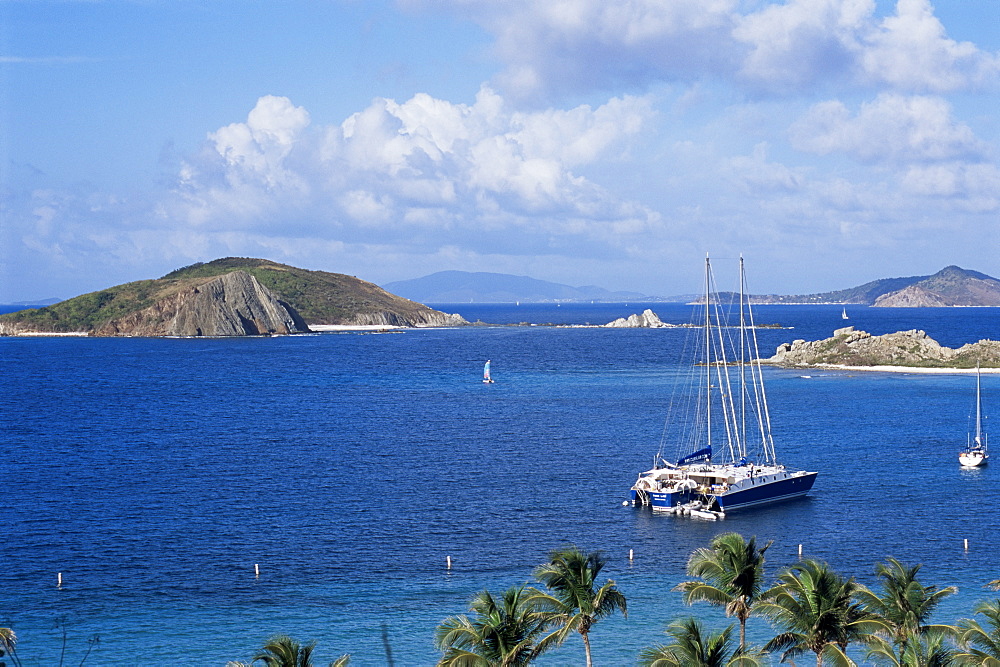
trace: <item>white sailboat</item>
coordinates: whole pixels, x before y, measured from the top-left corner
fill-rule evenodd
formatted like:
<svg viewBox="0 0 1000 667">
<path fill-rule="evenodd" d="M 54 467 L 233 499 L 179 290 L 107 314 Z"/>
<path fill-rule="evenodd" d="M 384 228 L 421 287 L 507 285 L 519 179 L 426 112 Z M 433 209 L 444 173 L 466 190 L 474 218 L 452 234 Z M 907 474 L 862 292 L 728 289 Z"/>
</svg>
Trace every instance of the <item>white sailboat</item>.
<svg viewBox="0 0 1000 667">
<path fill-rule="evenodd" d="M 692 368 L 694 385 L 688 393 L 696 402 L 690 413 L 673 423 L 669 419 L 652 469 L 642 472 L 631 488 L 631 504 L 698 518 L 722 518 L 728 510 L 804 496 L 811 490 L 818 473 L 788 469 L 778 463 L 771 433 L 771 422 L 764 388 L 752 311 L 745 298 L 746 286 L 742 257 L 740 261 L 739 324 L 730 324 L 722 314 L 722 306 L 711 301 L 716 294 L 710 261 L 706 256 L 705 311 L 697 327 L 705 336 L 697 347 L 701 350 Z M 674 444 L 679 457 L 671 462 L 662 455 L 669 433 L 679 439 Z"/>
<path fill-rule="evenodd" d="M 959 455 L 959 461 L 962 467 L 977 467 L 986 463 L 989 457 L 987 449 L 986 435 L 982 432 L 981 403 L 981 392 L 980 371 L 979 366 L 977 363 L 976 402 L 976 419 L 975 434 L 971 441 L 967 446 Z"/>
<path fill-rule="evenodd" d="M 490 359 L 485 364 L 484 368 L 483 379 L 483 383 L 494 383 L 494 381 L 491 377 L 490 368 Z"/>
<path fill-rule="evenodd" d="M 842 312 L 842 319 L 846 320 L 850 319 L 849 318 L 846 312 L 846 307 L 845 307 Z"/>
</svg>

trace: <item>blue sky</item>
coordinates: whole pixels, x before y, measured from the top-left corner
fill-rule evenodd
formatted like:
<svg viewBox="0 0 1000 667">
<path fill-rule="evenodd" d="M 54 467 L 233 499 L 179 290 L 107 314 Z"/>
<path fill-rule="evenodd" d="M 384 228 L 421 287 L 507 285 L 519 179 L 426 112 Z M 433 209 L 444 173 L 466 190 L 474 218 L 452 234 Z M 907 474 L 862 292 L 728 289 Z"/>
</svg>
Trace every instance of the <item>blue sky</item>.
<svg viewBox="0 0 1000 667">
<path fill-rule="evenodd" d="M 629 0 L 555 0 L 545 3 L 516 0 L 284 1 L 108 0 L 0 0 L 0 302 L 72 296 L 224 256 L 254 256 L 384 283 L 446 270 L 491 271 L 656 295 L 697 291 L 702 256 L 746 257 L 754 292 L 800 293 L 848 287 L 879 277 L 928 274 L 952 263 L 1000 277 L 1000 2 L 829 0 Z"/>
</svg>

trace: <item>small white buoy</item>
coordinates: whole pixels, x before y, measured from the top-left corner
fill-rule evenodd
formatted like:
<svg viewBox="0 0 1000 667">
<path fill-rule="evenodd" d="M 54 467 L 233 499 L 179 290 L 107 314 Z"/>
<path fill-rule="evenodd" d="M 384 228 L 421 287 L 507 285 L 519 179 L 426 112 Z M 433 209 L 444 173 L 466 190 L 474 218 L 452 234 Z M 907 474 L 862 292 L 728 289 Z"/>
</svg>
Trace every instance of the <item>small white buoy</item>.
<svg viewBox="0 0 1000 667">
<path fill-rule="evenodd" d="M 447 568 L 449 571 L 452 567 L 452 560 L 450 556 L 450 555 L 446 557 Z"/>
<path fill-rule="evenodd" d="M 801 558 L 803 553 L 802 544 L 799 544 L 798 547 L 798 554 L 799 558 Z"/>
<path fill-rule="evenodd" d="M 57 587 L 61 588 L 62 584 L 62 575 L 60 571 L 57 575 Z"/>
<path fill-rule="evenodd" d="M 254 566 L 255 574 L 255 578 L 259 578 L 259 566 L 256 562 Z"/>
<path fill-rule="evenodd" d="M 964 550 L 967 551 L 968 551 L 968 540 L 966 537 L 964 540 Z"/>
<path fill-rule="evenodd" d="M 632 561 L 633 561 L 634 555 L 633 549 L 630 548 L 629 553 L 629 560 Z"/>
</svg>

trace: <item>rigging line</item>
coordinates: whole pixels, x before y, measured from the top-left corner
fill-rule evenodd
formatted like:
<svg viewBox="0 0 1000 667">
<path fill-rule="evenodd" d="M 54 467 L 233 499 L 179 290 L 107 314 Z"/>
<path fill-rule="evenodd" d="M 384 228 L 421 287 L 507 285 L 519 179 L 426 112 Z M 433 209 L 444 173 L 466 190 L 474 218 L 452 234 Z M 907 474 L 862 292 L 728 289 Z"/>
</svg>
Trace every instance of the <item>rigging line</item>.
<svg viewBox="0 0 1000 667">
<path fill-rule="evenodd" d="M 750 328 L 753 347 L 753 352 L 751 363 L 758 380 L 754 382 L 755 391 L 759 390 L 761 408 L 758 412 L 758 416 L 761 426 L 761 433 L 765 454 L 772 464 L 777 464 L 777 459 L 774 444 L 766 393 L 763 380 L 763 373 L 760 361 L 759 349 L 755 323 L 752 308 L 748 307 L 748 312 L 750 320 Z M 741 281 L 745 287 L 746 278 L 741 259 Z"/>
<path fill-rule="evenodd" d="M 726 336 L 732 344 L 731 333 L 724 327 L 719 296 L 714 277 L 709 266 L 711 287 L 716 287 L 715 292 L 717 298 L 714 310 L 716 326 L 718 332 L 717 336 L 712 337 L 716 352 L 714 359 L 709 359 L 716 367 L 716 373 L 719 387 L 720 401 L 730 460 L 735 462 L 740 448 L 738 429 L 735 407 L 733 400 L 728 361 L 726 354 Z"/>
</svg>

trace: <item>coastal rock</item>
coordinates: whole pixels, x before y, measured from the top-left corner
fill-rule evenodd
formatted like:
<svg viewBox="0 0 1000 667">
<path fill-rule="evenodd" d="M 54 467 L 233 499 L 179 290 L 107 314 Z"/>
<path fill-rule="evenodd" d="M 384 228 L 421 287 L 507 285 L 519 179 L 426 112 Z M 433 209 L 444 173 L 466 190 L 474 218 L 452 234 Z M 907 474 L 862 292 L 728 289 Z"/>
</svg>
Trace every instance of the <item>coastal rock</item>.
<svg viewBox="0 0 1000 667">
<path fill-rule="evenodd" d="M 669 327 L 670 325 L 661 321 L 657 315 L 650 309 L 645 309 L 642 314 L 633 314 L 626 318 L 619 318 L 604 325 L 605 327 L 620 328 L 656 328 Z"/>
<path fill-rule="evenodd" d="M 406 315 L 394 312 L 383 311 L 360 313 L 346 321 L 344 324 L 366 326 L 432 327 L 462 326 L 470 323 L 460 315 L 446 313 L 429 309 L 410 313 Z"/>
<path fill-rule="evenodd" d="M 295 310 L 280 301 L 251 275 L 243 271 L 233 271 L 159 301 L 147 308 L 108 322 L 91 333 L 96 336 L 231 336 L 284 334 L 308 332 L 309 328 Z"/>
<path fill-rule="evenodd" d="M 957 350 L 942 346 L 922 330 L 910 330 L 875 336 L 850 326 L 835 330 L 833 337 L 817 341 L 798 340 L 778 346 L 775 355 L 766 361 L 776 364 L 794 366 L 832 365 L 865 366 L 961 367 L 967 368 L 979 363 L 986 368 L 1000 366 L 1000 342 L 985 340 L 963 346 Z"/>
</svg>

